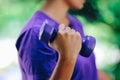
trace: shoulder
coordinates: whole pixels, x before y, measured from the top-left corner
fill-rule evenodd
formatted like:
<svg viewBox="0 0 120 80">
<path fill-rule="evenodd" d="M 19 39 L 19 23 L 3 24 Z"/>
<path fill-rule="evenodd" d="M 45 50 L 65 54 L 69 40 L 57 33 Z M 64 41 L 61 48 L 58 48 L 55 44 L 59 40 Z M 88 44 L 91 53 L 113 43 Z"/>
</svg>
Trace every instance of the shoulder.
<svg viewBox="0 0 120 80">
<path fill-rule="evenodd" d="M 30 42 L 34 42 L 34 44 L 38 42 L 39 42 L 39 31 L 40 27 L 42 24 L 44 20 L 45 19 L 41 19 L 43 18 L 39 16 L 35 13 L 28 21 L 21 31 L 17 39 L 16 44 L 17 49 L 19 49 L 19 47 L 23 44 L 24 45 L 28 43 L 33 44 Z"/>
</svg>

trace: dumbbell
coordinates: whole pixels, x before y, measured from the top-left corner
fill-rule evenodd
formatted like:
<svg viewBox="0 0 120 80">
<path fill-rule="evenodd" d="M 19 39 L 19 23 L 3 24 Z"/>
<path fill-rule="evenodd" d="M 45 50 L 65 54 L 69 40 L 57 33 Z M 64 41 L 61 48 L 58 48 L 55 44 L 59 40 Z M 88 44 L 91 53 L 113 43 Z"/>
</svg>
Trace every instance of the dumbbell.
<svg viewBox="0 0 120 80">
<path fill-rule="evenodd" d="M 40 40 L 46 43 L 51 42 L 53 42 L 57 35 L 58 29 L 59 28 L 56 28 L 54 23 L 49 20 L 45 20 L 42 24 L 40 28 L 39 35 L 39 40 Z M 93 51 L 95 47 L 96 43 L 96 41 L 94 37 L 90 36 L 86 36 L 82 38 L 82 47 L 80 51 L 80 55 L 85 57 L 89 57 Z"/>
</svg>

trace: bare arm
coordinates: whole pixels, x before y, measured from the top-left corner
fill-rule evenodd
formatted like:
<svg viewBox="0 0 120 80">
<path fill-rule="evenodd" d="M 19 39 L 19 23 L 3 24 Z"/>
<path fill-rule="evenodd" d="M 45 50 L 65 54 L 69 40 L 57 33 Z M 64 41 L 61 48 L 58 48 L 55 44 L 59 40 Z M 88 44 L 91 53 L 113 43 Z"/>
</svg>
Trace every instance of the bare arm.
<svg viewBox="0 0 120 80">
<path fill-rule="evenodd" d="M 58 63 L 51 78 L 50 80 L 70 80 L 73 72 L 74 67 L 76 60 L 76 58 L 73 58 L 69 59 L 59 59 Z"/>
<path fill-rule="evenodd" d="M 114 80 L 104 72 L 102 70 L 98 70 L 98 76 L 99 80 Z"/>
<path fill-rule="evenodd" d="M 79 33 L 69 28 L 64 26 L 65 25 L 61 25 L 57 36 L 54 42 L 49 44 L 51 45 L 50 46 L 56 50 L 58 51 L 59 57 L 58 62 L 50 78 L 46 80 L 70 80 L 73 72 L 77 57 L 79 52 L 81 48 L 81 37 Z"/>
</svg>

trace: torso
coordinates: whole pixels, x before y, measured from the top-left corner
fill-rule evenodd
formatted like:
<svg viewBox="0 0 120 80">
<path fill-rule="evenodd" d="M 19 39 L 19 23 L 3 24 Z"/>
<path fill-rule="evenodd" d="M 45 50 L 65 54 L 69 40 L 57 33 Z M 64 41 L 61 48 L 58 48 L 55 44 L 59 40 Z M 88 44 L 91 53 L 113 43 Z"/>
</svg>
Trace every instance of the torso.
<svg viewBox="0 0 120 80">
<path fill-rule="evenodd" d="M 97 73 L 95 61 L 95 57 L 93 53 L 89 58 L 84 57 L 79 54 L 76 62 L 73 74 L 71 80 L 98 80 L 97 77 Z M 35 13 L 34 17 L 36 17 L 36 21 L 34 18 L 34 24 L 33 22 L 29 23 L 33 25 L 34 26 L 28 27 L 26 24 L 26 27 L 22 30 L 21 34 L 23 33 L 30 28 L 35 26 L 36 28 L 37 26 L 37 31 L 39 31 L 39 28 L 42 22 L 46 19 L 48 19 L 54 22 L 55 22 L 55 26 L 57 26 L 60 24 L 58 23 L 42 12 L 39 11 Z M 82 37 L 83 37 L 85 36 L 83 30 L 82 31 L 82 26 L 80 22 L 74 17 L 70 15 L 68 15 L 70 21 L 71 27 L 72 28 L 78 31 L 78 33 L 79 31 Z M 53 53 L 54 54 L 46 54 L 51 56 L 48 56 L 53 58 L 53 62 L 56 63 L 52 65 L 55 66 L 57 62 L 58 58 L 58 55 L 56 51 L 52 49 L 46 44 L 41 44 L 45 46 L 44 47 L 45 49 L 43 50 L 46 50 Z"/>
</svg>

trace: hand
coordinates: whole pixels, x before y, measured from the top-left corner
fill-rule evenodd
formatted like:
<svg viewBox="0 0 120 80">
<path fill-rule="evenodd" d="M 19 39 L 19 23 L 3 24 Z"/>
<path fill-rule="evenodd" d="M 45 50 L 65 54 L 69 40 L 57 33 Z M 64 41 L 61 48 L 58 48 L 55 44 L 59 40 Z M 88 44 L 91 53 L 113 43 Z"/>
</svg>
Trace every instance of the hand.
<svg viewBox="0 0 120 80">
<path fill-rule="evenodd" d="M 65 27 L 65 25 L 61 24 L 59 27 L 58 34 L 57 32 L 57 37 L 55 39 L 51 44 L 50 42 L 50 46 L 57 51 L 58 51 L 60 57 L 65 58 L 76 58 L 77 57 L 82 45 L 80 44 L 82 44 L 81 35 L 80 35 L 78 31 L 77 33 L 74 29 L 70 29 L 70 27 Z"/>
</svg>

